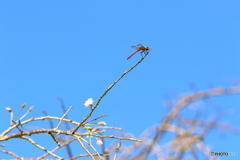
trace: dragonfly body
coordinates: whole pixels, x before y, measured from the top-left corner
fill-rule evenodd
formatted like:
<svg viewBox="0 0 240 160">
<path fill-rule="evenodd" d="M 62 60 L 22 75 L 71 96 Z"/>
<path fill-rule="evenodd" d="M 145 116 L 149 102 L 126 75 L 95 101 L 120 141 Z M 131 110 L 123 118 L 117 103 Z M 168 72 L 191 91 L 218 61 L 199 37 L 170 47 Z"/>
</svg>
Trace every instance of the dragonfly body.
<svg viewBox="0 0 240 160">
<path fill-rule="evenodd" d="M 127 57 L 127 60 L 132 57 L 134 54 L 136 54 L 137 52 L 142 51 L 141 54 L 151 50 L 151 48 L 145 46 L 142 46 L 141 44 L 138 44 L 137 46 L 132 46 L 132 48 L 136 49 L 135 52 L 130 55 L 129 57 Z M 137 46 L 138 46 L 138 47 Z"/>
</svg>

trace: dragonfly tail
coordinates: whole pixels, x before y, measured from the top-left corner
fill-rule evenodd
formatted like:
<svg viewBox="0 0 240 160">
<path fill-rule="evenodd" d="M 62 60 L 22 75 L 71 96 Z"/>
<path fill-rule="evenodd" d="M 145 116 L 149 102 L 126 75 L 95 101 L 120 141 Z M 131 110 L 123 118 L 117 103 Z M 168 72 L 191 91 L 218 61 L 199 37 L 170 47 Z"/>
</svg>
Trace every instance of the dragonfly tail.
<svg viewBox="0 0 240 160">
<path fill-rule="evenodd" d="M 140 50 L 137 50 L 128 57 L 127 56 L 127 60 L 130 58 Z"/>
</svg>

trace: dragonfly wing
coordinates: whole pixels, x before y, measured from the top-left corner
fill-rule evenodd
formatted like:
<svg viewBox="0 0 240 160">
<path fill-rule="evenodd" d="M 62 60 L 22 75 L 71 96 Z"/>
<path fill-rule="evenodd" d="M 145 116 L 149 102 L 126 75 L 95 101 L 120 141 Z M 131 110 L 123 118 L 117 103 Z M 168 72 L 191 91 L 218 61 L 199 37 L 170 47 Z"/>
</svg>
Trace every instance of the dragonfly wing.
<svg viewBox="0 0 240 160">
<path fill-rule="evenodd" d="M 131 46 L 132 48 L 137 49 L 141 47 L 143 45 L 141 44 L 137 44 L 137 46 Z"/>
<path fill-rule="evenodd" d="M 140 47 L 135 46 L 131 46 L 131 48 L 138 49 Z"/>
</svg>

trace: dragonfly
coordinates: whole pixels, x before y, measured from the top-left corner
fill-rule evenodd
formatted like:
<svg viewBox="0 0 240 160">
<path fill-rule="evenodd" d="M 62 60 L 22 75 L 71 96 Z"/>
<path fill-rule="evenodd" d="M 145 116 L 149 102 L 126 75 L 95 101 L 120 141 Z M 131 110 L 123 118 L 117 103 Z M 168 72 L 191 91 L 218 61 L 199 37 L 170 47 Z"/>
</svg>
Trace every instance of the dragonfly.
<svg viewBox="0 0 240 160">
<path fill-rule="evenodd" d="M 135 54 L 140 51 L 142 51 L 140 52 L 142 56 L 142 53 L 145 53 L 145 55 L 147 51 L 148 53 L 151 49 L 151 48 L 144 46 L 141 45 L 143 44 L 139 44 L 136 46 L 130 46 L 135 49 L 136 49 L 134 53 L 132 53 L 128 58 L 127 56 L 127 60 L 133 56 Z"/>
</svg>

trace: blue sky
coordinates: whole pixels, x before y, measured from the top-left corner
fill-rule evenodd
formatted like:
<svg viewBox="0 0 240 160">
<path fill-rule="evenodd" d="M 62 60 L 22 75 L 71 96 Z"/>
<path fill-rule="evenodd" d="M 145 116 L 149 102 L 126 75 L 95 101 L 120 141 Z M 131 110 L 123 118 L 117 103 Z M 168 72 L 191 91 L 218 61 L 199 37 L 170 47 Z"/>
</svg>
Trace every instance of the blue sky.
<svg viewBox="0 0 240 160">
<path fill-rule="evenodd" d="M 163 105 L 166 97 L 174 98 L 174 95 L 193 92 L 188 84 L 194 83 L 200 91 L 214 87 L 228 87 L 236 85 L 240 75 L 239 69 L 240 49 L 240 9 L 240 2 L 235 0 L 229 1 L 214 0 L 210 1 L 141 1 L 60 1 L 1 1 L 0 2 L 0 72 L 1 78 L 0 82 L 1 122 L 0 131 L 5 130 L 9 125 L 9 115 L 5 111 L 5 107 L 11 107 L 15 114 L 23 102 L 36 108 L 27 118 L 43 116 L 42 110 L 47 111 L 49 115 L 61 117 L 62 113 L 57 96 L 62 97 L 67 107 L 74 106 L 68 117 L 76 121 L 81 121 L 90 109 L 83 106 L 84 101 L 91 97 L 96 101 L 103 92 L 123 73 L 139 60 L 141 56 L 137 54 L 130 59 L 125 60 L 134 50 L 129 47 L 139 43 L 153 48 L 148 56 L 140 65 L 127 75 L 108 93 L 94 113 L 92 119 L 105 114 L 110 115 L 102 119 L 111 126 L 122 127 L 125 132 L 130 132 L 138 136 L 147 128 L 158 123 L 166 114 L 168 109 Z M 240 152 L 239 145 L 240 141 L 239 136 L 226 131 L 224 141 L 220 137 L 221 132 L 214 130 L 206 141 L 214 147 L 213 151 L 226 152 Z M 221 122 L 227 122 L 239 128 L 239 109 L 240 104 L 239 95 L 232 95 L 219 97 L 212 99 L 225 110 L 235 107 L 236 113 L 224 118 Z M 30 144 L 23 143 L 30 148 L 28 150 L 21 148 L 24 140 L 12 140 L 2 143 L 7 145 L 6 149 L 13 151 L 21 156 L 30 157 L 35 157 L 44 153 Z M 217 113 L 212 106 L 203 105 L 203 110 L 209 113 L 209 118 Z M 47 121 L 31 125 L 34 126 L 49 127 Z M 13 158 L 4 154 L 0 153 L 0 158 Z M 78 144 L 74 144 L 74 153 L 77 154 Z M 185 110 L 188 114 L 192 112 L 189 108 Z M 116 132 L 109 131 L 110 136 Z M 54 147 L 54 143 L 46 148 Z M 60 154 L 65 157 L 65 152 Z"/>
</svg>

